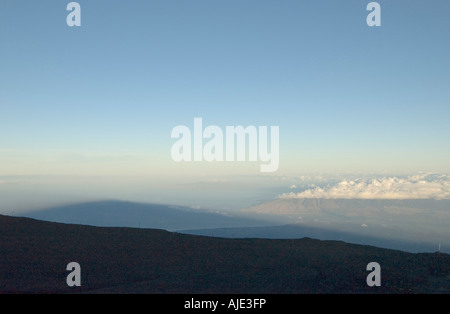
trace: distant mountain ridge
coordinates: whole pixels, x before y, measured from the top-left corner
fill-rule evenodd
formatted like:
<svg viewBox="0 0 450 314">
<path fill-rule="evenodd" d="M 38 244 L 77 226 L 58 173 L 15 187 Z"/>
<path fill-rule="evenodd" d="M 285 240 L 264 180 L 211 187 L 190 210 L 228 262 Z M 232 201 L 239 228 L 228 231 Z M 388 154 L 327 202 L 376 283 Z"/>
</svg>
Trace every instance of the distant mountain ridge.
<svg viewBox="0 0 450 314">
<path fill-rule="evenodd" d="M 208 293 L 227 294 L 240 293 L 265 294 L 348 293 L 450 293 L 450 256 L 442 253 L 424 254 L 414 254 L 368 246 L 355 245 L 337 241 L 320 241 L 307 238 L 295 240 L 241 239 L 224 239 L 188 235 L 152 229 L 97 227 L 46 222 L 27 218 L 0 216 L 0 293 L 155 293 L 204 294 Z M 381 287 L 368 287 L 366 283 L 366 264 L 376 261 L 381 265 L 382 283 Z M 66 283 L 66 264 L 77 261 L 81 267 L 81 287 L 69 288 Z"/>
<path fill-rule="evenodd" d="M 416 242 L 412 241 L 386 238 L 368 235 L 329 229 L 322 227 L 313 227 L 308 225 L 298 224 L 289 224 L 287 225 L 248 227 L 226 228 L 202 229 L 178 230 L 177 232 L 194 235 L 214 237 L 233 238 L 249 238 L 272 239 L 298 239 L 307 237 L 322 240 L 326 240 L 343 241 L 347 243 L 366 245 L 370 245 L 383 248 L 399 250 L 415 253 L 434 252 L 439 248 L 435 245 L 424 242 Z M 450 249 L 444 247 L 441 252 L 450 253 Z"/>
<path fill-rule="evenodd" d="M 430 199 L 407 199 L 403 200 L 393 199 L 334 199 L 296 198 L 279 198 L 241 211 L 247 214 L 269 214 L 278 215 L 290 220 L 290 223 L 298 223 L 311 226 L 318 226 L 332 230 L 337 230 L 379 238 L 387 238 L 416 243 L 426 243 L 437 249 L 440 244 L 448 250 L 450 249 L 450 200 L 444 199 L 440 200 Z"/>
</svg>

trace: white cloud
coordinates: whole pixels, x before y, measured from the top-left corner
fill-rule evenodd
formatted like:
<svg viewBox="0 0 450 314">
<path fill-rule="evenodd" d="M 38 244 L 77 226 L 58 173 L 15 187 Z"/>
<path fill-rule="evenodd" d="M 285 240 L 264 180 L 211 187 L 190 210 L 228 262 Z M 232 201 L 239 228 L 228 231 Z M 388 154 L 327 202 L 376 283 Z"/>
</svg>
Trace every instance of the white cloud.
<svg viewBox="0 0 450 314">
<path fill-rule="evenodd" d="M 297 198 L 314 198 L 337 199 L 450 199 L 450 177 L 447 175 L 425 174 L 420 174 L 404 178 L 392 177 L 352 180 L 343 180 L 334 186 L 320 187 L 314 187 L 298 193 L 293 192 L 282 194 L 280 198 L 288 199 Z"/>
</svg>

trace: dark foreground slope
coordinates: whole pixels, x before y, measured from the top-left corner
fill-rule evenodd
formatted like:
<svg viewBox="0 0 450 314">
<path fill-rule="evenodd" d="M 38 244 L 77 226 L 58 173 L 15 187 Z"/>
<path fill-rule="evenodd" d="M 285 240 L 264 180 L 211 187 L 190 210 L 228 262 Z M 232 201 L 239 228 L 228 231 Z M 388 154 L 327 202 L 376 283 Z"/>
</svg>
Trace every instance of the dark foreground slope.
<svg viewBox="0 0 450 314">
<path fill-rule="evenodd" d="M 445 254 L 414 254 L 366 246 L 347 244 L 343 242 L 311 240 L 222 239 L 179 234 L 159 230 L 119 228 L 105 228 L 44 222 L 30 219 L 0 216 L 0 293 L 66 293 L 83 292 L 106 293 L 381 293 L 450 292 L 450 256 Z M 366 264 L 375 261 L 381 265 L 383 286 L 370 288 L 366 284 Z M 78 262 L 81 266 L 82 287 L 70 289 L 66 284 L 66 265 L 71 262 Z"/>
</svg>

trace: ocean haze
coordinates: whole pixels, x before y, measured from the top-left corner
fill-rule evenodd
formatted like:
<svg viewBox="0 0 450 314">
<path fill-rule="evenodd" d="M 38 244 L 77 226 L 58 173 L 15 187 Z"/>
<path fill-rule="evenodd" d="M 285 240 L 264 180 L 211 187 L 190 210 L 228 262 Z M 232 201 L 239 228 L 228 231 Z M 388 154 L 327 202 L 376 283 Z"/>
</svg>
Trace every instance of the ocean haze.
<svg viewBox="0 0 450 314">
<path fill-rule="evenodd" d="M 446 247 L 450 247 L 450 200 L 435 200 L 431 199 L 405 200 L 359 199 L 319 199 L 309 198 L 305 199 L 295 198 L 280 198 L 241 211 L 248 214 L 270 214 L 283 216 L 293 223 L 299 223 L 309 226 L 315 226 L 327 229 L 386 238 L 397 240 L 429 243 L 437 249 L 440 244 Z"/>
</svg>

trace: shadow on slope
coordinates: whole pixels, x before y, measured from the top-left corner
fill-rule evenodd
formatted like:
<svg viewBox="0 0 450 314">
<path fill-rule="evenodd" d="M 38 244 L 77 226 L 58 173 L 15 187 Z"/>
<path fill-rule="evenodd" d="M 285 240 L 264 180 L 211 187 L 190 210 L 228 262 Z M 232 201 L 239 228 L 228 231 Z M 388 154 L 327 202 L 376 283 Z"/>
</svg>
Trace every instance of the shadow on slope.
<svg viewBox="0 0 450 314">
<path fill-rule="evenodd" d="M 126 202 L 120 201 L 101 201 L 62 206 L 48 209 L 30 212 L 22 215 L 23 216 L 36 219 L 54 222 L 79 224 L 95 226 L 114 227 L 151 228 L 170 230 L 209 228 L 234 227 L 261 226 L 269 224 L 267 221 L 252 219 L 237 215 L 233 216 L 210 212 L 205 212 L 184 207 L 171 206 L 167 205 Z"/>
</svg>

